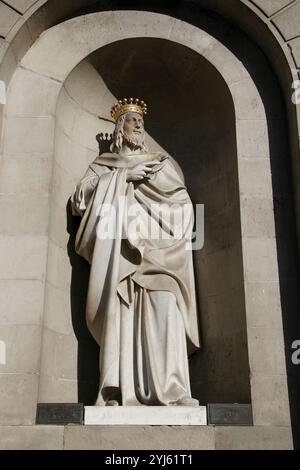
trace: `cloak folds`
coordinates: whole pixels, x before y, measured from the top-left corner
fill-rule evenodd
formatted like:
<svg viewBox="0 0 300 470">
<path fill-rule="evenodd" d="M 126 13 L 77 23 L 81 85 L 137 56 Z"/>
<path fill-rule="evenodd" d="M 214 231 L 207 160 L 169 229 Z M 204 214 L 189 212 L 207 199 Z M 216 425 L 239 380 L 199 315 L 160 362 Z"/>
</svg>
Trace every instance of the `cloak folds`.
<svg viewBox="0 0 300 470">
<path fill-rule="evenodd" d="M 139 326 L 143 320 L 143 308 L 153 318 L 152 322 L 158 321 L 156 305 L 164 305 L 164 312 L 168 312 L 168 320 L 164 320 L 166 329 L 171 335 L 170 344 L 179 331 L 178 324 L 182 323 L 190 353 L 199 347 L 199 342 L 192 251 L 185 248 L 191 236 L 193 224 L 193 213 L 190 199 L 183 181 L 169 158 L 161 153 L 124 156 L 114 154 L 103 154 L 92 163 L 71 197 L 73 214 L 83 216 L 76 238 L 75 247 L 77 253 L 85 258 L 91 265 L 86 312 L 87 325 L 103 352 L 101 362 L 100 389 L 120 387 L 120 359 L 122 344 L 122 322 L 127 314 L 129 324 L 134 314 L 133 309 L 138 309 L 139 313 L 132 325 L 132 330 L 140 330 L 143 338 L 159 336 L 160 326 L 157 334 L 149 328 L 147 334 Z M 140 182 L 127 182 L 127 169 L 139 163 L 154 161 L 160 162 L 153 167 L 150 177 Z M 174 212 L 185 205 L 190 207 L 182 238 L 170 237 L 174 230 L 172 223 Z M 148 377 L 142 400 L 151 403 L 155 401 L 150 392 L 150 382 L 160 381 L 160 386 L 155 389 L 162 388 L 160 371 L 155 371 L 156 377 Z M 130 209 L 137 206 L 141 209 L 136 216 L 135 224 L 145 236 L 136 237 L 130 229 L 131 225 L 127 220 Z M 113 217 L 109 217 L 109 228 L 116 236 L 103 237 L 102 234 L 107 233 L 108 207 L 113 207 Z M 137 373 L 132 370 L 134 384 L 138 381 L 141 390 L 144 372 Z M 149 226 L 161 235 L 155 239 L 147 237 Z M 169 323 L 173 310 L 177 326 L 173 333 Z M 169 379 L 168 390 L 168 399 L 172 398 L 176 399 L 176 392 L 172 396 Z M 159 209 L 164 203 L 169 209 L 167 214 Z M 155 400 L 163 404 L 167 401 L 162 395 Z M 176 376 L 176 387 L 178 388 L 180 374 L 169 373 Z M 185 337 L 177 340 L 182 342 L 182 349 L 186 348 Z M 184 371 L 182 381 L 189 382 L 188 375 Z M 158 298 L 156 294 L 169 294 L 168 303 L 165 296 Z M 190 395 L 189 386 L 185 385 L 186 395 Z"/>
</svg>

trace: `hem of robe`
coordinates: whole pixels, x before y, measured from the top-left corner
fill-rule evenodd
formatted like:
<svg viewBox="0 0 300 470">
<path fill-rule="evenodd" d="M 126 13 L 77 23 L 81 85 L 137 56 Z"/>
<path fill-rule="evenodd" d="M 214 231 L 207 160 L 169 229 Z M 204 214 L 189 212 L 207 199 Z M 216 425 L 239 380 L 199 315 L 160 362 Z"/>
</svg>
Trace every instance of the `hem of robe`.
<svg viewBox="0 0 300 470">
<path fill-rule="evenodd" d="M 122 406 L 170 406 L 175 405 L 181 400 L 192 398 L 191 393 L 185 329 L 182 316 L 176 304 L 176 298 L 173 293 L 149 291 L 131 281 L 134 292 L 134 300 L 128 307 L 119 303 L 119 316 L 121 341 L 119 345 L 119 360 L 110 365 L 106 361 L 112 345 L 108 343 L 100 356 L 104 376 L 100 376 L 100 388 L 95 406 L 105 406 L 108 400 L 116 400 L 122 402 Z M 165 361 L 162 369 L 158 366 L 156 354 L 161 354 Z M 167 334 L 167 345 L 163 347 L 159 336 Z M 166 366 L 166 372 L 162 372 Z M 111 374 L 111 368 L 115 371 Z"/>
<path fill-rule="evenodd" d="M 133 271 L 126 276 L 119 284 L 117 290 L 118 293 L 123 302 L 128 306 L 131 302 L 133 297 L 133 293 L 132 282 L 145 289 L 152 292 L 159 291 L 163 291 L 172 293 L 176 298 L 178 307 L 182 317 L 185 328 L 187 340 L 188 351 L 188 355 L 190 356 L 200 349 L 200 344 L 198 332 L 198 327 L 196 324 L 197 330 L 195 337 L 192 336 L 186 324 L 185 317 L 182 312 L 179 305 L 176 293 L 168 285 L 164 285 L 161 281 L 161 279 L 156 282 L 158 283 L 153 282 L 153 276 L 151 279 L 151 284 L 146 281 L 147 277 L 141 274 L 136 271 Z"/>
</svg>

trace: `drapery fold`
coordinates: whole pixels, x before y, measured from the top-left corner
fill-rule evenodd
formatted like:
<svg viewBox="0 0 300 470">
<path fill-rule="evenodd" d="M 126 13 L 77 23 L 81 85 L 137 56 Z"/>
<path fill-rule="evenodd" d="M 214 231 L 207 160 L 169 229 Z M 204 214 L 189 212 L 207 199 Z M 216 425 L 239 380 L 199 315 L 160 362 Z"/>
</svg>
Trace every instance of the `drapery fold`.
<svg viewBox="0 0 300 470">
<path fill-rule="evenodd" d="M 178 330 L 180 322 L 187 339 L 189 352 L 193 351 L 199 347 L 199 340 L 192 251 L 186 249 L 186 243 L 190 240 L 193 226 L 193 213 L 190 199 L 183 181 L 168 157 L 161 153 L 129 156 L 122 156 L 115 154 L 105 154 L 97 158 L 90 166 L 86 174 L 76 187 L 71 199 L 73 213 L 83 216 L 75 241 L 76 252 L 84 257 L 91 265 L 86 312 L 87 325 L 102 350 L 101 361 L 100 390 L 115 388 L 122 388 L 120 382 L 122 350 L 122 310 L 134 316 L 132 326 L 137 332 L 138 317 L 141 326 L 142 309 L 137 307 L 137 299 L 142 296 L 148 311 L 153 313 L 153 299 L 151 293 L 157 292 L 160 299 L 165 298 L 163 293 L 170 294 L 168 298 L 169 305 L 161 303 L 162 312 L 162 322 L 167 309 L 169 313 L 168 319 L 170 323 L 170 305 L 176 306 L 174 313 L 174 332 Z M 165 404 L 167 398 L 176 394 L 169 392 L 175 383 L 186 383 L 178 391 L 179 395 L 190 395 L 187 361 L 177 375 L 177 381 L 168 380 L 167 394 L 158 398 L 162 374 L 151 392 L 159 403 Z M 127 182 L 127 170 L 139 163 L 146 163 L 155 160 L 159 161 L 153 168 L 149 178 L 137 183 Z M 143 347 L 141 341 L 132 354 L 135 361 L 139 361 L 140 366 L 136 369 L 140 379 L 134 378 L 136 394 L 147 400 L 147 392 L 141 378 L 143 374 L 140 357 Z M 187 214 L 182 237 L 177 239 L 173 236 L 174 228 L 172 222 L 185 205 Z M 149 228 L 160 236 L 155 239 L 149 238 Z M 153 362 L 148 380 L 153 380 L 155 368 Z M 145 331 L 139 327 L 140 334 L 135 338 L 145 337 Z M 151 334 L 148 326 L 147 337 L 155 337 L 154 330 Z M 163 337 L 157 329 L 156 334 L 163 341 Z M 159 300 L 155 303 L 159 311 Z M 132 335 L 131 342 L 137 341 Z M 135 231 L 139 226 L 138 237 Z M 172 329 L 169 322 L 168 332 Z M 123 386 L 124 398 L 126 392 Z M 149 344 L 147 351 L 152 348 Z"/>
</svg>

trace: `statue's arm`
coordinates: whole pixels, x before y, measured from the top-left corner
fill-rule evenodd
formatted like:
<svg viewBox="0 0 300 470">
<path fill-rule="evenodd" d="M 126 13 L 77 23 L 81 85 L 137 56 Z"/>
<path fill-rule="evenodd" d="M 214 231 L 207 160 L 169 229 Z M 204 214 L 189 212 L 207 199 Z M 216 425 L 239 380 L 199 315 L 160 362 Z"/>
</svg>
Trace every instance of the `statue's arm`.
<svg viewBox="0 0 300 470">
<path fill-rule="evenodd" d="M 83 215 L 92 196 L 98 184 L 100 177 L 90 166 L 83 177 L 79 182 L 76 187 L 71 197 L 71 206 L 73 215 L 81 216 Z"/>
</svg>

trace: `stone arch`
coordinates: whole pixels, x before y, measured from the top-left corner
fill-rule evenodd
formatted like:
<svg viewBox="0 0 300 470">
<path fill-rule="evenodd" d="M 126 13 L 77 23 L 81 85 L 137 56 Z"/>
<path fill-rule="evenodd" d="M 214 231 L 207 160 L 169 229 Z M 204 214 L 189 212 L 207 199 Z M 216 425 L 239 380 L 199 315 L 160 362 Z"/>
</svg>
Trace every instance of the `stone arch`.
<svg viewBox="0 0 300 470">
<path fill-rule="evenodd" d="M 222 43 L 202 30 L 171 17 L 147 12 L 124 12 L 113 11 L 93 14 L 76 18 L 54 27 L 44 33 L 24 57 L 14 75 L 9 87 L 7 111 L 4 130 L 3 149 L 3 175 L 13 173 L 21 149 L 27 160 L 22 162 L 23 172 L 35 156 L 43 157 L 34 168 L 42 175 L 39 180 L 29 174 L 25 181 L 21 172 L 17 188 L 35 187 L 41 196 L 37 202 L 29 193 L 28 200 L 38 205 L 28 217 L 19 218 L 23 235 L 5 239 L 4 244 L 8 253 L 15 252 L 23 262 L 20 267 L 21 277 L 41 284 L 45 281 L 50 283 L 57 273 L 51 270 L 50 260 L 58 260 L 58 252 L 52 250 L 47 234 L 49 202 L 47 187 L 51 182 L 55 113 L 58 95 L 64 81 L 80 61 L 97 49 L 117 40 L 147 36 L 173 41 L 192 49 L 215 67 L 222 76 L 232 96 L 236 121 L 237 155 L 240 197 L 255 198 L 257 187 L 264 187 L 264 197 L 268 200 L 266 213 L 272 222 L 267 237 L 261 237 L 261 221 L 249 223 L 249 206 L 242 205 L 241 220 L 242 248 L 249 358 L 251 374 L 251 390 L 255 424 L 289 424 L 289 419 L 282 332 L 278 268 L 276 264 L 277 252 L 273 219 L 273 194 L 271 176 L 268 130 L 269 123 L 264 104 L 256 85 L 246 68 Z M 268 284 L 272 292 L 260 301 L 270 306 L 270 298 L 276 307 L 272 315 L 262 327 L 256 324 L 257 307 L 253 298 L 261 298 Z M 29 380 L 27 387 L 35 390 L 35 399 L 30 400 L 32 413 L 22 417 L 25 422 L 30 421 L 37 400 L 38 384 L 36 377 L 24 377 Z M 275 360 L 270 349 L 269 334 L 275 335 L 277 347 Z M 249 185 L 247 176 L 250 165 L 255 173 L 255 185 Z M 15 276 L 16 266 L 12 264 L 7 271 L 8 280 Z M 264 263 L 262 275 L 258 277 L 256 265 L 262 258 Z M 10 216 L 18 217 L 19 201 L 15 199 L 15 211 L 11 210 Z M 41 324 L 35 319 L 35 335 L 41 332 Z M 55 264 L 57 269 L 65 270 L 60 258 Z M 42 369 L 49 358 L 42 355 Z M 269 401 L 272 407 L 272 416 L 266 406 Z M 254 164 L 249 161 L 249 157 L 258 158 Z M 40 301 L 42 306 L 44 292 L 42 287 Z M 255 165 L 259 165 L 262 171 L 254 170 Z M 45 300 L 45 312 L 47 312 L 47 294 Z M 266 362 L 261 363 L 261 356 L 266 357 Z M 9 192 L 15 182 L 7 186 Z M 54 188 L 59 191 L 59 180 Z M 275 322 L 276 328 L 270 326 Z"/>
<path fill-rule="evenodd" d="M 101 48 L 75 67 L 64 83 L 57 104 L 53 180 L 61 180 L 63 188 L 55 197 L 57 203 L 53 210 L 56 219 L 65 220 L 65 203 L 76 182 L 85 171 L 85 166 L 97 156 L 96 134 L 101 131 L 111 133 L 114 127 L 108 112 L 118 96 L 126 96 L 135 93 L 148 101 L 151 110 L 146 120 L 148 147 L 153 150 L 166 150 L 179 163 L 184 173 L 187 186 L 194 204 L 205 204 L 205 249 L 195 251 L 195 270 L 201 286 L 199 293 L 199 310 L 203 309 L 203 350 L 191 360 L 191 377 L 193 392 L 202 403 L 210 401 L 250 402 L 249 370 L 246 343 L 246 326 L 245 322 L 238 179 L 236 152 L 235 119 L 232 97 L 221 75 L 205 60 L 190 49 L 165 39 L 145 38 L 133 38 L 115 42 Z M 74 324 L 84 317 L 84 299 L 79 300 L 79 291 L 86 291 L 86 271 L 84 265 L 71 249 L 73 244 L 69 243 L 69 253 L 73 267 L 71 285 Z M 79 363 L 85 363 L 78 378 L 79 396 L 85 402 L 83 384 L 92 374 L 89 368 L 90 355 L 85 333 L 76 328 L 80 352 Z M 52 238 L 61 248 L 64 237 L 64 225 L 57 223 Z M 159 77 L 159 81 L 153 87 L 153 81 L 142 77 Z M 45 402 L 50 398 L 46 395 L 39 398 Z M 224 363 L 224 354 L 232 360 Z M 104 141 L 102 151 L 109 150 Z M 215 191 L 216 183 L 220 189 Z"/>
</svg>

